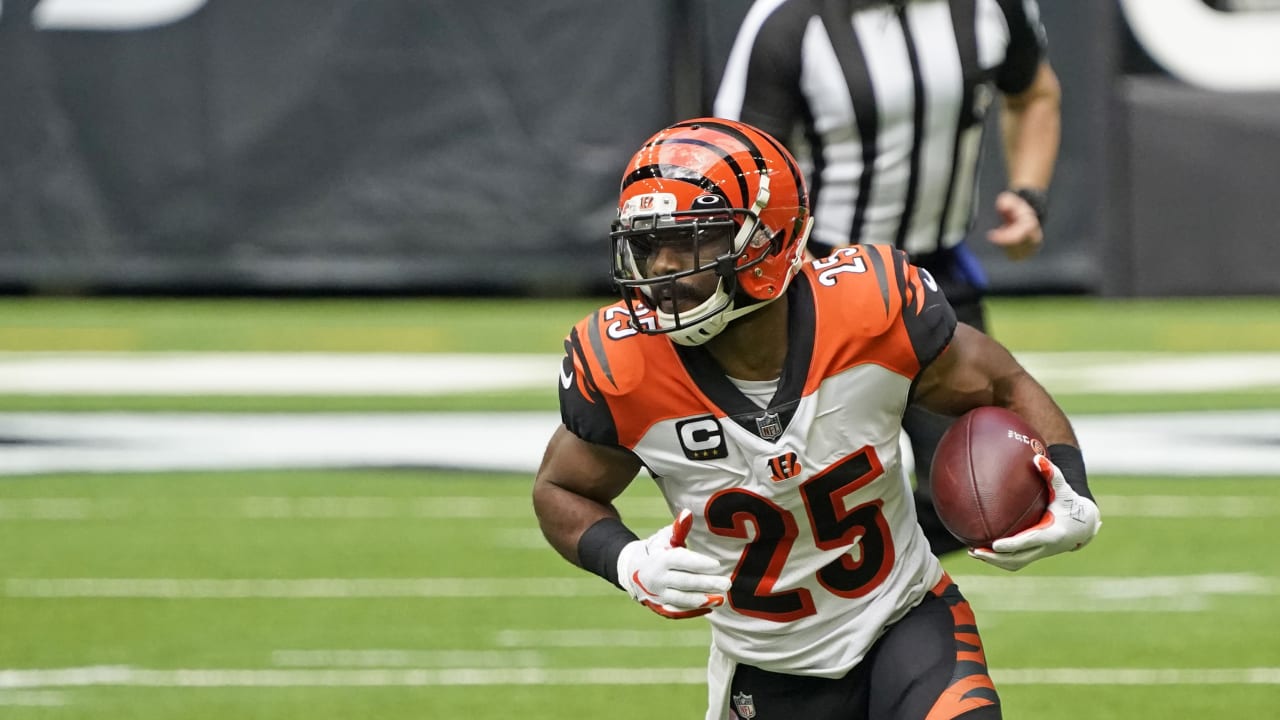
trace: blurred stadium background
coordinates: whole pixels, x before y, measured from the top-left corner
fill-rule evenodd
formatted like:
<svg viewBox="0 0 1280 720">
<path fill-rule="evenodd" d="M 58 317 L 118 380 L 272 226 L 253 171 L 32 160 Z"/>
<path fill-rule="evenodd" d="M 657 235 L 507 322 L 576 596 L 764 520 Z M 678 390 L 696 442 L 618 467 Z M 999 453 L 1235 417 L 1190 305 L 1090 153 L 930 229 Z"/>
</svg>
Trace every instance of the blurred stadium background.
<svg viewBox="0 0 1280 720">
<path fill-rule="evenodd" d="M 0 588 L 0 718 L 412 718 L 700 717 L 705 626 L 651 619 L 601 582 L 564 564 L 541 540 L 527 500 L 532 470 L 555 423 L 554 365 L 567 327 L 606 297 L 606 230 L 619 168 L 636 144 L 672 119 L 703 113 L 747 0 L 456 2 L 441 0 L 7 0 L 0 5 Z M 1064 91 L 1064 139 L 1044 254 L 1016 267 L 980 247 L 995 285 L 992 328 L 1052 389 L 1077 421 L 1107 523 L 1094 548 L 1009 576 L 960 557 L 947 563 L 975 604 L 1010 717 L 1217 717 L 1280 718 L 1280 561 L 1272 551 L 1280 502 L 1280 320 L 1280 2 L 1263 0 L 1039 0 Z M 664 522 L 655 493 L 637 485 L 623 509 L 639 529 Z M 984 198 L 1001 186 L 995 157 L 985 163 Z"/>
</svg>

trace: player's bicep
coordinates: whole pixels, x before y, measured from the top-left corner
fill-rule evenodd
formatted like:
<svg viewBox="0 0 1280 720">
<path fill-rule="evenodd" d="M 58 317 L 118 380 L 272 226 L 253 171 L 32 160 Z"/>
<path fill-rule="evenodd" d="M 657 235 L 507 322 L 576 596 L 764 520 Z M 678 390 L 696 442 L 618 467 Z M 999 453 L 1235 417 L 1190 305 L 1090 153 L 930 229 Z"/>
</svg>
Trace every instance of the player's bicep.
<svg viewBox="0 0 1280 720">
<path fill-rule="evenodd" d="M 932 411 L 947 415 L 958 416 L 976 407 L 997 404 L 1017 377 L 1025 372 L 1007 349 L 986 335 L 967 325 L 959 323 L 950 343 L 938 357 L 924 369 L 916 380 L 913 401 Z"/>
<path fill-rule="evenodd" d="M 544 455 L 535 483 L 548 484 L 606 507 L 621 493 L 638 473 L 641 464 L 635 455 L 623 449 L 595 444 L 578 437 L 562 425 L 555 431 Z"/>
<path fill-rule="evenodd" d="M 639 471 L 640 463 L 634 455 L 622 449 L 594 444 L 582 439 L 561 424 L 549 442 L 535 480 L 532 495 L 533 506 L 544 536 L 568 560 L 578 564 L 577 546 L 583 532 L 603 518 L 618 515 L 611 502 L 622 493 Z"/>
</svg>

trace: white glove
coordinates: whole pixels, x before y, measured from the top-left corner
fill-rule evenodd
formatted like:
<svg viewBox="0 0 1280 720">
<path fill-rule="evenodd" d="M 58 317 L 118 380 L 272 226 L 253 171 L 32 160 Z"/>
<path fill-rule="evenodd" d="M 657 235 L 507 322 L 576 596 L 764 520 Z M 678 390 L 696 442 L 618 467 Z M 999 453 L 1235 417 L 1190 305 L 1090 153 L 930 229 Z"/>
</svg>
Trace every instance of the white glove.
<svg viewBox="0 0 1280 720">
<path fill-rule="evenodd" d="M 1016 571 L 1041 558 L 1078 549 L 1089 543 L 1098 532 L 1102 523 L 1097 505 L 1091 500 L 1075 492 L 1066 482 L 1061 470 L 1046 457 L 1038 454 L 1033 458 L 1033 462 L 1050 487 L 1050 501 L 1046 513 L 1035 526 L 1012 536 L 993 541 L 991 549 L 970 549 L 970 556 L 1009 571 Z"/>
<path fill-rule="evenodd" d="M 618 557 L 618 577 L 621 585 L 633 598 L 660 615 L 674 620 L 708 614 L 713 607 L 722 605 L 731 584 L 730 578 L 719 573 L 719 564 L 712 558 L 685 548 L 684 543 L 693 521 L 692 513 L 687 509 L 681 511 L 676 520 L 648 538 L 627 543 Z"/>
</svg>

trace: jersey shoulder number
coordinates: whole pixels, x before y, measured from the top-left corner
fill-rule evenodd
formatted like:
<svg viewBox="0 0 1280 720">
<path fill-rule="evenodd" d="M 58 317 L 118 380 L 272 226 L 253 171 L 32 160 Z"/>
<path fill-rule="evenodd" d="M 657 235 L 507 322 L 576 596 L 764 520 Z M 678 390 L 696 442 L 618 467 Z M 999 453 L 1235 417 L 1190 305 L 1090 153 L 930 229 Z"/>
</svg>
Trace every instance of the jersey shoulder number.
<svg viewBox="0 0 1280 720">
<path fill-rule="evenodd" d="M 842 350 L 874 353 L 876 360 L 912 376 L 936 357 L 950 341 L 956 322 L 954 312 L 934 278 L 925 270 L 911 264 L 904 252 L 885 245 L 855 245 L 836 250 L 829 256 L 811 263 L 807 270 L 811 275 L 819 314 L 822 319 L 821 336 L 830 339 L 837 354 Z"/>
</svg>

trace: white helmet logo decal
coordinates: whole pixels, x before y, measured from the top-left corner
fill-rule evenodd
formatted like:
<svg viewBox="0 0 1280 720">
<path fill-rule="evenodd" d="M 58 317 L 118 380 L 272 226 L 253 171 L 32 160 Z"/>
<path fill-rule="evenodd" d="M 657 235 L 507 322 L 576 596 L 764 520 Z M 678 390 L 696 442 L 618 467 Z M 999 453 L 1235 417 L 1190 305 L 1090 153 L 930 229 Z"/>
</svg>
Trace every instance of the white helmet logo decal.
<svg viewBox="0 0 1280 720">
<path fill-rule="evenodd" d="M 675 195 L 671 193 L 662 193 L 646 193 L 627 199 L 620 209 L 619 220 L 625 225 L 629 224 L 632 217 L 639 215 L 670 215 L 677 210 L 677 200 Z"/>
</svg>

